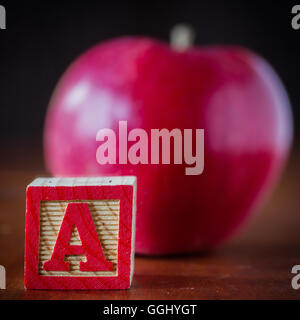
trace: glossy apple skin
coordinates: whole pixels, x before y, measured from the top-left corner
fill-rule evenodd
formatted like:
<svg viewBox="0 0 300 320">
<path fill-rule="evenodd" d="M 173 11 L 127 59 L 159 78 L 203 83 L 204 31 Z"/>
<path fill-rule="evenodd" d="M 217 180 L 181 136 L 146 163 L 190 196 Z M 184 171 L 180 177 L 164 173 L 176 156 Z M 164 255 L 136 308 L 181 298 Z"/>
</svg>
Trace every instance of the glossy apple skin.
<svg viewBox="0 0 300 320">
<path fill-rule="evenodd" d="M 292 136 L 292 122 L 290 106 L 284 88 L 270 66 L 261 58 L 245 49 L 237 47 L 196 47 L 184 52 L 176 52 L 166 44 L 147 38 L 128 37 L 109 41 L 93 47 L 76 60 L 63 75 L 52 97 L 46 118 L 44 140 L 46 165 L 52 174 L 58 176 L 113 175 L 137 175 L 138 181 L 136 235 L 136 252 L 143 254 L 169 254 L 210 250 L 221 244 L 233 234 L 245 219 L 270 193 L 282 170 L 290 147 Z M 143 128 L 150 134 L 151 129 L 173 128 L 188 129 L 204 128 L 205 132 L 205 167 L 202 176 L 185 176 L 185 165 L 99 165 L 96 160 L 96 150 L 100 143 L 96 141 L 96 132 L 102 128 L 112 128 L 118 134 L 118 120 L 128 120 L 128 129 Z"/>
</svg>

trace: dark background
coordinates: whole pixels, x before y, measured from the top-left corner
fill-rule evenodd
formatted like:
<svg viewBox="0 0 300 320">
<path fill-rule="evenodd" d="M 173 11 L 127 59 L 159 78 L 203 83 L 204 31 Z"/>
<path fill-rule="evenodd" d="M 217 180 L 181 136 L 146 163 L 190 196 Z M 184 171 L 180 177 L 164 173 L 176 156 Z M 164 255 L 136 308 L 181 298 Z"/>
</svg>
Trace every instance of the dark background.
<svg viewBox="0 0 300 320">
<path fill-rule="evenodd" d="M 300 30 L 296 31 L 291 28 L 291 8 L 300 1 L 217 1 L 211 0 L 203 1 L 174 1 L 146 2 L 142 0 L 135 2 L 123 1 L 71 2 L 0 0 L 7 10 L 7 30 L 0 30 L 0 225 L 0 264 L 7 268 L 7 290 L 0 290 L 0 299 L 139 299 L 300 299 L 300 290 L 293 290 L 291 286 L 291 266 L 300 264 L 300 204 L 299 200 L 300 162 L 300 146 L 293 148 L 285 173 L 268 202 L 230 242 L 209 255 L 203 255 L 153 258 L 139 256 L 135 258 L 135 272 L 132 289 L 122 291 L 52 291 L 24 290 L 24 238 L 25 188 L 35 177 L 45 175 L 42 148 L 42 133 L 46 109 L 53 90 L 59 78 L 71 62 L 81 53 L 98 42 L 124 35 L 145 35 L 168 41 L 169 32 L 173 25 L 182 22 L 190 23 L 197 31 L 196 45 L 221 44 L 236 44 L 248 47 L 260 54 L 272 64 L 284 82 L 291 100 L 295 117 L 296 143 L 300 135 L 298 124 L 300 120 L 300 91 L 298 78 L 300 74 Z"/>
<path fill-rule="evenodd" d="M 176 23 L 185 22 L 191 24 L 197 32 L 196 45 L 219 44 L 236 44 L 248 47 L 265 57 L 275 68 L 287 88 L 293 107 L 296 125 L 300 114 L 297 107 L 300 103 L 299 75 L 300 71 L 299 59 L 300 55 L 300 31 L 293 30 L 291 26 L 291 8 L 298 2 L 292 1 L 163 1 L 156 2 L 132 1 L 60 2 L 6 1 L 0 1 L 7 9 L 7 30 L 0 30 L 0 127 L 1 141 L 9 141 L 13 138 L 27 138 L 35 137 L 41 145 L 44 119 L 48 101 L 58 79 L 74 58 L 96 43 L 108 39 L 125 35 L 145 35 L 168 41 L 170 28 Z"/>
</svg>

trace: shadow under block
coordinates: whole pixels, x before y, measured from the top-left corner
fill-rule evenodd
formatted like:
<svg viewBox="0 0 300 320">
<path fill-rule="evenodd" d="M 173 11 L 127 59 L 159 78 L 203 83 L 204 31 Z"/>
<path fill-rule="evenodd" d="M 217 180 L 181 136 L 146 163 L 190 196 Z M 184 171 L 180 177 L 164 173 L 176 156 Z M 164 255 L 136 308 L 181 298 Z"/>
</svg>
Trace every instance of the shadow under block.
<svg viewBox="0 0 300 320">
<path fill-rule="evenodd" d="M 136 192 L 136 178 L 131 176 L 121 177 L 69 178 L 37 178 L 27 187 L 26 196 L 25 264 L 25 288 L 30 289 L 83 289 L 126 289 L 130 287 L 133 275 L 134 263 Z"/>
</svg>

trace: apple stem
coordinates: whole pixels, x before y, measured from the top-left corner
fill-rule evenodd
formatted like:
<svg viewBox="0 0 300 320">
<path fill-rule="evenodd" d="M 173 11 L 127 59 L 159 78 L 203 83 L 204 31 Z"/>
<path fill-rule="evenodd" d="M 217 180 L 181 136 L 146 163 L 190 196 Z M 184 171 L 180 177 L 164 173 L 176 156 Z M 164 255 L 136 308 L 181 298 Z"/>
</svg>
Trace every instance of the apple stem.
<svg viewBox="0 0 300 320">
<path fill-rule="evenodd" d="M 177 24 L 171 29 L 170 36 L 170 41 L 171 47 L 175 50 L 180 51 L 184 51 L 193 46 L 194 41 L 195 37 L 195 32 L 193 28 L 189 25 L 185 24 Z"/>
</svg>

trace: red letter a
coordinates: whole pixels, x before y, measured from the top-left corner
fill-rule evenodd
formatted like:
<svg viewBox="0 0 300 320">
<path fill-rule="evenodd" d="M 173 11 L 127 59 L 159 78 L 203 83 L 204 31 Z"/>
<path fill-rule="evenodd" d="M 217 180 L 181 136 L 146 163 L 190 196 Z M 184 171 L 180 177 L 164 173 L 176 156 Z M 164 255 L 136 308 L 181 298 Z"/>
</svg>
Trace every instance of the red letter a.
<svg viewBox="0 0 300 320">
<path fill-rule="evenodd" d="M 87 203 L 68 203 L 66 210 L 54 248 L 51 259 L 43 264 L 44 270 L 49 271 L 69 271 L 69 262 L 64 261 L 66 255 L 85 255 L 87 260 L 86 262 L 80 262 L 79 269 L 81 271 L 112 271 L 113 267 L 112 262 L 106 260 L 102 250 L 93 220 Z M 76 226 L 82 245 L 71 245 L 69 244 L 74 226 Z"/>
</svg>

